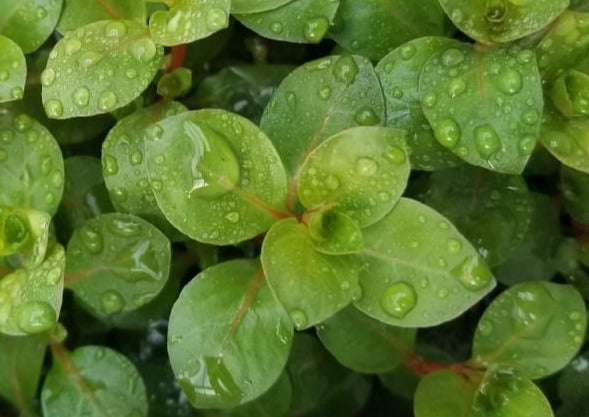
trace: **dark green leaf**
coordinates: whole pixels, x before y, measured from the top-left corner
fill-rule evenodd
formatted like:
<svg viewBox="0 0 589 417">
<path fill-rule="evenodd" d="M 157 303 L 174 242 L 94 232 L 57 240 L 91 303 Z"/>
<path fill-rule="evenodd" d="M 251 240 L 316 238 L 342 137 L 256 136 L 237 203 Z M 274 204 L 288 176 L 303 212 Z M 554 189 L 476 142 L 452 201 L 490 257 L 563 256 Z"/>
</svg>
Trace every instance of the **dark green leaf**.
<svg viewBox="0 0 589 417">
<path fill-rule="evenodd" d="M 33 210 L 19 209 L 10 209 L 0 207 L 0 256 L 14 255 L 18 255 L 19 263 L 29 268 L 37 266 L 44 260 L 48 243 L 49 229 L 51 218 L 49 214 Z"/>
<path fill-rule="evenodd" d="M 464 43 L 443 47 L 427 61 L 420 77 L 420 87 L 423 109 L 438 142 L 469 163 L 502 173 L 517 174 L 522 172 L 535 146 L 539 133 L 543 103 L 541 83 L 533 52 L 513 45 L 491 49 Z"/>
<path fill-rule="evenodd" d="M 112 19 L 119 20 L 132 20 L 138 23 L 144 24 L 146 20 L 146 8 L 145 1 L 131 0 L 64 0 L 63 10 L 56 29 L 62 34 L 87 24 L 102 20 Z"/>
<path fill-rule="evenodd" d="M 10 39 L 0 35 L 0 103 L 10 101 L 18 100 L 23 98 L 26 78 L 27 74 L 27 69 L 24 55 L 20 47 Z"/>
<path fill-rule="evenodd" d="M 363 246 L 361 230 L 357 223 L 351 217 L 337 211 L 328 210 L 307 213 L 305 221 L 308 227 L 308 231 L 313 245 L 316 250 L 325 254 L 336 255 L 355 253 L 361 250 Z"/>
<path fill-rule="evenodd" d="M 464 237 L 442 216 L 430 208 L 416 201 L 402 198 L 394 209 L 381 221 L 363 230 L 364 246 L 359 282 L 362 289 L 362 297 L 356 301 L 356 306 L 369 316 L 392 325 L 407 327 L 424 327 L 436 325 L 454 318 L 476 303 L 495 286 L 495 280 L 484 260 Z"/>
<path fill-rule="evenodd" d="M 68 258 L 66 275 L 66 284 L 84 304 L 99 316 L 137 309 L 157 296 L 167 282 L 170 265 L 170 242 L 155 226 L 135 216 L 119 213 L 100 215 L 87 221 L 75 231 L 68 244 L 67 251 Z"/>
<path fill-rule="evenodd" d="M 583 342 L 587 321 L 587 315 L 582 297 L 572 286 L 541 282 L 531 282 L 513 286 L 497 297 L 484 313 L 477 327 L 473 343 L 473 358 L 476 363 L 483 365 L 495 364 L 515 369 L 523 375 L 533 379 L 552 374 L 566 365 L 575 355 Z"/>
<path fill-rule="evenodd" d="M 588 350 L 571 361 L 562 372 L 558 381 L 558 390 L 560 399 L 566 403 L 571 403 L 582 402 L 586 404 L 586 395 L 589 390 L 589 352 Z"/>
<path fill-rule="evenodd" d="M 247 260 L 234 260 L 213 267 L 201 273 L 185 287 L 172 310 L 168 338 L 168 349 L 172 368 L 190 402 L 197 408 L 230 407 L 245 403 L 263 394 L 279 377 L 286 363 L 293 333 L 288 317 L 275 300 L 267 284 L 259 262 Z"/>
<path fill-rule="evenodd" d="M 566 210 L 575 221 L 583 225 L 589 225 L 589 171 L 583 172 L 575 170 L 563 165 L 560 173 L 561 183 L 560 185 L 564 199 L 564 205 Z"/>
<path fill-rule="evenodd" d="M 54 47 L 49 57 L 46 68 L 41 75 L 43 104 L 48 117 L 56 119 L 65 119 L 80 116 L 89 116 L 113 111 L 130 103 L 138 97 L 151 82 L 159 68 L 163 57 L 163 48 L 152 40 L 145 26 L 132 21 L 122 21 L 104 20 L 83 26 L 67 33 Z"/>
</svg>

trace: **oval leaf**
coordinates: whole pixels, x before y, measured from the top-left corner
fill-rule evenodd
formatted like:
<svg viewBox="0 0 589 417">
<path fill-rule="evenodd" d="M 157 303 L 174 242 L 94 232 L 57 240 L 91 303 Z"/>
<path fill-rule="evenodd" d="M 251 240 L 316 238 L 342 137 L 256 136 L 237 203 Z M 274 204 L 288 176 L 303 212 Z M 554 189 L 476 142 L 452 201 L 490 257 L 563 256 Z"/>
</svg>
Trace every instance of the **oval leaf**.
<svg viewBox="0 0 589 417">
<path fill-rule="evenodd" d="M 46 68 L 41 75 L 43 104 L 48 117 L 56 119 L 64 119 L 79 116 L 89 116 L 113 111 L 130 103 L 138 97 L 149 85 L 159 68 L 163 57 L 163 48 L 155 44 L 147 32 L 145 26 L 132 21 L 118 21 L 104 20 L 80 27 L 66 34 L 54 47 L 49 57 Z"/>
<path fill-rule="evenodd" d="M 582 345 L 587 323 L 587 315 L 582 297 L 574 287 L 544 282 L 531 282 L 513 286 L 497 297 L 484 313 L 477 327 L 473 342 L 473 357 L 476 363 L 484 365 L 494 364 L 515 369 L 523 375 L 533 379 L 549 375 L 561 369 L 572 359 Z"/>
<path fill-rule="evenodd" d="M 268 286 L 259 262 L 248 260 L 234 260 L 212 267 L 201 273 L 184 288 L 171 312 L 168 339 L 168 350 L 173 370 L 190 402 L 197 408 L 228 407 L 239 405 L 260 396 L 276 381 L 285 366 L 293 334 L 293 329 L 286 314 L 275 300 Z"/>
<path fill-rule="evenodd" d="M 455 44 L 443 47 L 427 61 L 420 77 L 420 88 L 424 113 L 433 129 L 435 137 L 439 143 L 470 164 L 481 166 L 501 173 L 518 174 L 523 171 L 538 138 L 543 107 L 542 87 L 534 56 L 531 51 L 513 46 L 487 50 L 468 44 Z"/>
<path fill-rule="evenodd" d="M 305 219 L 311 239 L 315 249 L 320 252 L 327 254 L 335 255 L 355 253 L 361 250 L 363 246 L 362 237 L 360 228 L 354 220 L 345 214 L 335 211 L 329 210 L 306 213 Z"/>
<path fill-rule="evenodd" d="M 0 103 L 22 99 L 24 94 L 25 83 L 27 74 L 27 69 L 24 55 L 20 47 L 10 39 L 0 35 Z"/>
<path fill-rule="evenodd" d="M 62 34 L 93 22 L 110 19 L 121 20 L 132 20 L 138 23 L 144 24 L 146 20 L 146 6 L 144 1 L 130 0 L 97 0 L 93 1 L 83 0 L 64 0 L 63 10 L 56 29 Z"/>
<path fill-rule="evenodd" d="M 265 231 L 278 219 L 288 216 L 284 211 L 286 196 L 286 179 L 281 161 L 268 138 L 253 124 L 240 116 L 220 110 L 202 110 L 180 114 L 159 122 L 151 128 L 145 144 L 146 159 L 152 189 L 158 205 L 171 224 L 183 233 L 194 239 L 207 243 L 220 244 L 237 243 L 251 238 Z"/>
<path fill-rule="evenodd" d="M 51 218 L 49 214 L 33 210 L 19 209 L 9 209 L 0 207 L 0 256 L 17 255 L 18 263 L 29 268 L 37 266 L 44 260 L 46 252 L 49 234 L 49 230 Z"/>
<path fill-rule="evenodd" d="M 483 259 L 463 236 L 442 216 L 430 208 L 416 201 L 402 198 L 397 205 L 383 220 L 363 230 L 365 247 L 362 253 L 363 266 L 360 272 L 360 285 L 362 289 L 362 297 L 354 303 L 363 312 L 376 319 L 392 325 L 407 327 L 424 327 L 436 325 L 454 318 L 476 303 L 495 286 L 494 278 Z"/>
</svg>

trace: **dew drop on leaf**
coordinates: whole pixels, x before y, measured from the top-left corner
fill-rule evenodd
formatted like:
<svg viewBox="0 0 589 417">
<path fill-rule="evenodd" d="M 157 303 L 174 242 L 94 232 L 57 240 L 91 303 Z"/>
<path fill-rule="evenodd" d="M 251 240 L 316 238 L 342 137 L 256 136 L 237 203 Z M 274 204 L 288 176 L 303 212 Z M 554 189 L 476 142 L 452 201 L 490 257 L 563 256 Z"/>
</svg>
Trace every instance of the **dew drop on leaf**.
<svg viewBox="0 0 589 417">
<path fill-rule="evenodd" d="M 538 338 L 544 335 L 551 320 L 551 315 L 546 313 L 546 306 L 550 305 L 554 302 L 549 292 L 543 286 L 532 284 L 523 284 L 514 295 L 514 305 L 511 313 L 514 320 L 516 329 L 522 334 L 522 337 L 533 338 Z"/>
<path fill-rule="evenodd" d="M 37 333 L 49 330 L 52 327 L 56 320 L 56 315 L 55 310 L 47 303 L 34 301 L 36 302 L 29 302 L 21 306 L 17 310 L 17 322 L 19 327 L 23 332 L 31 334 Z"/>
<path fill-rule="evenodd" d="M 397 282 L 384 290 L 380 300 L 380 304 L 385 313 L 390 316 L 396 318 L 403 318 L 416 306 L 417 300 L 417 295 L 415 290 L 411 284 L 404 282 Z"/>
<path fill-rule="evenodd" d="M 461 285 L 468 290 L 473 291 L 478 291 L 488 286 L 493 281 L 493 277 L 487 266 L 479 257 L 474 256 L 465 259 L 451 271 L 457 278 Z"/>
<path fill-rule="evenodd" d="M 434 132 L 436 138 L 440 144 L 448 148 L 454 148 L 458 143 L 460 139 L 461 135 L 461 130 L 459 126 L 455 120 L 451 118 L 445 118 L 440 121 L 436 126 Z"/>
<path fill-rule="evenodd" d="M 109 289 L 111 290 L 104 291 L 101 295 L 101 304 L 103 311 L 110 314 L 119 312 L 123 310 L 125 306 L 125 302 L 121 294 L 117 290 Z"/>
<path fill-rule="evenodd" d="M 343 55 L 336 61 L 333 67 L 333 74 L 337 80 L 349 85 L 354 83 L 359 70 L 357 65 L 352 56 L 348 55 Z"/>
<path fill-rule="evenodd" d="M 306 327 L 308 323 L 308 319 L 306 315 L 303 311 L 296 309 L 295 309 L 290 312 L 291 321 L 292 320 L 294 324 L 297 329 L 302 329 Z"/>
</svg>

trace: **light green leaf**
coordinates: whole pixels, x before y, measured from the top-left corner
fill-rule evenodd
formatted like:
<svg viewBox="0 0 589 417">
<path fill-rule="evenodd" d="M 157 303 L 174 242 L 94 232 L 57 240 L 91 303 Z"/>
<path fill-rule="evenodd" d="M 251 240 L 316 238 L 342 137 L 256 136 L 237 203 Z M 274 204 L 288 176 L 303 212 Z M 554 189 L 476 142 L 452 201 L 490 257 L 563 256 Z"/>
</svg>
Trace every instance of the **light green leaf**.
<svg viewBox="0 0 589 417">
<path fill-rule="evenodd" d="M 567 118 L 580 117 L 584 117 L 589 115 L 589 76 L 583 72 L 572 69 L 557 79 L 552 86 L 550 93 L 554 106 L 559 110 L 561 114 Z"/>
<path fill-rule="evenodd" d="M 473 305 L 494 288 L 496 282 L 485 262 L 468 241 L 442 216 L 430 208 L 416 201 L 402 198 L 394 209 L 381 221 L 363 230 L 364 244 L 359 282 L 362 289 L 362 297 L 354 303 L 363 312 L 376 319 L 392 325 L 406 327 L 423 327 L 432 326 L 455 318 Z"/>
<path fill-rule="evenodd" d="M 49 234 L 49 229 L 51 218 L 49 214 L 33 210 L 21 209 L 12 209 L 0 207 L 0 256 L 17 255 L 18 263 L 30 268 L 38 265 L 44 260 L 46 252 Z"/>
<path fill-rule="evenodd" d="M 64 4 L 62 13 L 57 26 L 57 30 L 63 34 L 67 32 L 78 28 L 87 24 L 102 20 L 112 19 L 117 20 L 132 20 L 138 23 L 144 24 L 147 18 L 145 1 L 131 0 L 63 0 Z"/>
<path fill-rule="evenodd" d="M 42 264 L 33 269 L 18 269 L 0 279 L 0 333 L 12 335 L 22 335 L 39 333 L 48 331 L 55 325 L 61 308 L 64 282 L 63 277 L 65 266 L 65 251 L 58 243 L 48 249 L 46 257 Z"/>
<path fill-rule="evenodd" d="M 499 42 L 508 42 L 536 32 L 546 26 L 560 15 L 569 6 L 569 0 L 444 0 L 439 2 L 454 24 L 462 31 L 472 38 L 484 44 Z"/>
<path fill-rule="evenodd" d="M 286 178 L 282 164 L 269 139 L 251 122 L 237 115 L 221 110 L 200 110 L 181 114 L 156 123 L 149 131 L 145 144 L 145 157 L 149 172 L 150 183 L 158 205 L 170 223 L 180 231 L 194 239 L 205 243 L 228 244 L 240 242 L 251 238 L 265 231 L 278 219 L 289 216 L 284 210 L 286 195 Z"/>
<path fill-rule="evenodd" d="M 560 187 L 564 201 L 564 206 L 567 213 L 577 222 L 584 225 L 589 224 L 589 176 L 588 172 L 583 172 L 575 170 L 563 165 L 560 172 Z"/>
<path fill-rule="evenodd" d="M 369 317 L 352 306 L 349 306 L 324 322 L 317 326 L 317 334 L 324 345 L 341 364 L 357 372 L 372 373 L 378 373 L 391 371 L 404 362 L 408 353 L 413 349 L 416 333 L 415 329 L 392 327 Z"/>
<path fill-rule="evenodd" d="M 365 57 L 344 55 L 327 57 L 307 63 L 293 71 L 280 85 L 263 114 L 260 126 L 270 137 L 282 159 L 290 176 L 296 176 L 297 171 L 307 155 L 323 141 L 336 133 L 355 126 L 381 125 L 385 117 L 384 100 L 378 79 L 370 62 Z"/>
<path fill-rule="evenodd" d="M 81 347 L 70 353 L 59 347 L 52 347 L 54 363 L 44 382 L 41 393 L 41 404 L 44 417 L 62 417 L 66 415 L 78 415 L 82 413 L 88 417 L 125 416 L 147 417 L 147 398 L 145 386 L 136 368 L 128 359 L 118 352 L 102 346 L 87 346 Z"/>
<path fill-rule="evenodd" d="M 293 329 L 286 314 L 275 300 L 267 284 L 259 262 L 248 260 L 234 260 L 214 266 L 201 273 L 184 288 L 171 312 L 168 337 L 168 350 L 172 367 L 181 387 L 194 407 L 201 408 L 225 408 L 239 405 L 256 398 L 265 392 L 277 379 L 285 366 L 293 334 Z"/>
<path fill-rule="evenodd" d="M 433 132 L 425 117 L 420 103 L 419 76 L 422 68 L 429 58 L 443 46 L 458 42 L 449 38 L 437 37 L 426 37 L 413 40 L 397 48 L 385 56 L 378 64 L 375 69 L 382 85 L 386 103 L 386 126 L 407 130 L 407 145 L 410 150 L 411 165 L 413 169 L 426 170 L 434 170 L 452 167 L 462 164 L 461 160 L 437 142 Z"/>
<path fill-rule="evenodd" d="M 297 192 L 302 205 L 311 210 L 335 209 L 349 216 L 362 227 L 370 225 L 381 219 L 391 210 L 402 194 L 409 178 L 410 166 L 405 144 L 405 136 L 403 131 L 380 127 L 359 127 L 344 131 L 329 138 L 312 151 L 306 158 L 300 170 Z"/>
<path fill-rule="evenodd" d="M 359 293 L 356 261 L 353 255 L 326 255 L 315 249 L 307 227 L 294 219 L 285 219 L 275 224 L 268 232 L 263 242 L 261 259 L 268 282 L 278 300 L 289 313 L 297 329 L 304 329 L 323 321 L 342 309 L 353 299 L 358 297 Z"/>
<path fill-rule="evenodd" d="M 60 16 L 63 0 L 0 0 L 0 10 L 2 10 L 2 14 L 0 14 L 0 34 L 10 38 L 18 44 L 26 54 L 38 49 L 49 37 L 53 31 Z"/>
<path fill-rule="evenodd" d="M 188 110 L 180 103 L 171 101 L 158 103 L 133 113 L 121 120 L 111 129 L 102 145 L 102 168 L 104 175 L 104 181 L 112 200 L 113 204 L 117 211 L 129 213 L 144 218 L 159 228 L 170 237 L 178 236 L 179 234 L 168 222 L 159 208 L 149 184 L 148 171 L 152 168 L 148 164 L 144 149 L 146 131 L 150 125 Z"/>
<path fill-rule="evenodd" d="M 294 0 L 231 0 L 231 14 L 237 14 L 256 13 L 278 8 L 279 7 L 293 1 Z"/>
<path fill-rule="evenodd" d="M 478 364 L 486 366 L 491 364 L 511 368 L 532 379 L 540 378 L 558 371 L 572 359 L 582 345 L 587 322 L 587 315 L 582 297 L 573 286 L 542 282 L 531 282 L 513 286 L 497 297 L 484 313 L 477 327 L 473 342 L 472 359 Z"/>
<path fill-rule="evenodd" d="M 543 103 L 541 83 L 533 52 L 513 45 L 491 49 L 464 43 L 443 47 L 427 61 L 420 77 L 420 87 L 423 109 L 438 142 L 468 163 L 506 174 L 518 174 L 522 172 L 535 146 L 539 133 Z"/>
<path fill-rule="evenodd" d="M 450 220 L 473 245 L 491 267 L 501 264 L 521 245 L 529 228 L 532 210 L 530 196 L 525 180 L 519 176 L 500 175 L 471 166 L 466 165 L 458 168 L 434 172 L 431 176 L 425 202 Z"/>
<path fill-rule="evenodd" d="M 282 41 L 302 43 L 318 43 L 323 39 L 332 23 L 339 5 L 339 0 L 294 0 L 280 7 L 265 12 L 245 14 L 235 16 L 242 24 L 264 37 Z"/>
<path fill-rule="evenodd" d="M 363 246 L 361 230 L 357 224 L 351 217 L 337 211 L 329 210 L 321 211 L 309 212 L 305 214 L 305 221 L 308 227 L 308 231 L 313 245 L 316 250 L 325 254 L 336 255 L 355 253 L 361 250 Z"/>
<path fill-rule="evenodd" d="M 66 285 L 92 312 L 100 316 L 137 309 L 157 296 L 168 280 L 171 254 L 170 243 L 163 233 L 150 223 L 131 215 L 118 213 L 100 215 L 87 221 L 75 231 L 67 246 L 67 256 Z"/>
<path fill-rule="evenodd" d="M 20 47 L 10 39 L 0 35 L 0 103 L 23 99 L 25 84 L 27 74 L 27 69 L 24 55 Z"/>
<path fill-rule="evenodd" d="M 63 192 L 64 180 L 64 171 L 61 151 L 55 140 L 47 130 L 39 123 L 23 113 L 17 114 L 0 112 L 0 191 L 0 206 L 23 208 L 29 208 L 54 214 L 57 210 Z"/>
<path fill-rule="evenodd" d="M 170 46 L 188 43 L 205 38 L 214 33 L 229 26 L 229 22 L 230 0 L 177 0 L 171 3 L 170 10 L 160 10 L 156 11 L 151 15 L 149 23 L 149 29 L 153 37 L 154 41 L 161 45 Z"/>
<path fill-rule="evenodd" d="M 46 68 L 41 75 L 43 104 L 48 117 L 56 119 L 65 119 L 80 116 L 89 116 L 113 111 L 130 103 L 138 97 L 149 85 L 159 68 L 163 57 L 163 49 L 152 40 L 145 26 L 132 21 L 120 21 L 104 20 L 83 26 L 67 33 L 54 47 L 49 57 Z"/>
</svg>

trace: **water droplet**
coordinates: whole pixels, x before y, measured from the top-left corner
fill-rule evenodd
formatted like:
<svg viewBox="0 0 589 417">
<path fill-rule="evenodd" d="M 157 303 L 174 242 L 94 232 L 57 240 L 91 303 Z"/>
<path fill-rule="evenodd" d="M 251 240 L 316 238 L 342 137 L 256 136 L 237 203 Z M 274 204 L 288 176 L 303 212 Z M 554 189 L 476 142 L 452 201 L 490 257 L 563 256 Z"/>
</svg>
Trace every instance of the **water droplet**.
<svg viewBox="0 0 589 417">
<path fill-rule="evenodd" d="M 320 41 L 323 37 L 327 31 L 329 27 L 329 21 L 323 17 L 312 19 L 306 22 L 304 28 L 304 35 L 306 40 L 312 43 L 316 43 Z"/>
<path fill-rule="evenodd" d="M 521 337 L 534 338 L 538 338 L 544 335 L 548 326 L 551 322 L 552 316 L 546 312 L 554 302 L 549 292 L 542 284 L 536 283 L 526 283 L 519 286 L 513 297 L 514 306 L 511 312 L 515 322 L 515 326 Z"/>
<path fill-rule="evenodd" d="M 582 316 L 580 312 L 576 311 L 572 311 L 574 312 L 569 313 L 568 318 L 574 321 L 576 321 L 580 320 Z"/>
<path fill-rule="evenodd" d="M 296 95 L 292 92 L 287 92 L 285 95 L 287 104 L 290 109 L 294 112 L 296 109 L 297 100 L 296 99 Z"/>
<path fill-rule="evenodd" d="M 24 94 L 24 91 L 22 87 L 18 86 L 11 88 L 10 92 L 11 98 L 15 100 L 19 100 L 23 98 Z"/>
<path fill-rule="evenodd" d="M 374 159 L 366 157 L 362 157 L 357 159 L 356 164 L 356 172 L 361 175 L 366 176 L 372 176 L 376 174 L 378 170 L 378 163 Z"/>
<path fill-rule="evenodd" d="M 437 293 L 438 297 L 441 299 L 445 299 L 447 298 L 449 294 L 449 290 L 446 288 L 440 288 Z"/>
<path fill-rule="evenodd" d="M 81 53 L 77 60 L 78 65 L 84 70 L 87 70 L 92 67 L 98 64 L 104 57 L 101 53 L 96 52 L 87 50 Z"/>
<path fill-rule="evenodd" d="M 79 87 L 74 91 L 73 96 L 73 100 L 75 104 L 81 107 L 87 106 L 89 102 L 90 93 L 89 90 L 85 87 Z"/>
<path fill-rule="evenodd" d="M 487 320 L 484 319 L 479 322 L 477 331 L 478 330 L 482 335 L 487 336 L 489 336 L 493 331 L 493 326 L 491 322 Z"/>
<path fill-rule="evenodd" d="M 57 318 L 56 313 L 52 306 L 45 302 L 32 301 L 18 307 L 17 312 L 17 320 L 18 326 L 23 332 L 31 334 L 43 332 L 49 330 L 55 323 Z"/>
<path fill-rule="evenodd" d="M 403 91 L 398 87 L 394 87 L 392 90 L 392 96 L 396 99 L 402 99 L 404 95 Z"/>
<path fill-rule="evenodd" d="M 392 317 L 400 319 L 404 318 L 409 312 L 415 308 L 417 300 L 417 296 L 415 290 L 411 284 L 402 281 L 394 284 L 385 289 L 380 300 L 380 305 L 386 314 Z"/>
<path fill-rule="evenodd" d="M 343 82 L 348 85 L 354 83 L 359 70 L 357 65 L 353 57 L 349 55 L 343 55 L 338 59 L 334 65 L 333 70 L 333 74 L 337 80 Z"/>
<path fill-rule="evenodd" d="M 40 77 L 42 85 L 47 87 L 52 85 L 54 83 L 56 75 L 55 71 L 51 68 L 47 68 L 41 73 L 41 77 Z"/>
<path fill-rule="evenodd" d="M 235 212 L 229 212 L 225 217 L 228 221 L 232 223 L 236 223 L 238 222 L 240 218 L 239 213 Z"/>
<path fill-rule="evenodd" d="M 295 326 L 298 330 L 302 329 L 306 327 L 308 323 L 308 319 L 306 315 L 303 311 L 297 309 L 290 311 L 290 315 L 291 319 Z"/>
<path fill-rule="evenodd" d="M 459 78 L 456 78 L 451 81 L 448 88 L 448 93 L 450 97 L 454 98 L 459 96 L 465 92 L 466 90 L 466 84 L 464 80 Z"/>
<path fill-rule="evenodd" d="M 120 21 L 110 21 L 105 27 L 105 33 L 106 37 L 117 38 L 119 38 L 126 34 L 127 29 L 126 25 L 122 22 Z"/>
<path fill-rule="evenodd" d="M 113 156 L 109 155 L 105 155 L 103 158 L 103 167 L 105 175 L 108 176 L 114 175 L 118 173 L 118 165 L 117 161 Z"/>
<path fill-rule="evenodd" d="M 131 165 L 140 165 L 143 160 L 143 155 L 141 151 L 137 150 L 131 154 L 130 157 L 130 161 Z"/>
<path fill-rule="evenodd" d="M 458 65 L 463 62 L 464 58 L 464 54 L 459 49 L 453 48 L 448 48 L 442 55 L 441 59 L 444 66 L 449 67 Z"/>
<path fill-rule="evenodd" d="M 432 108 L 435 104 L 437 100 L 437 95 L 434 93 L 428 93 L 424 96 L 423 100 L 425 107 L 430 108 Z"/>
<path fill-rule="evenodd" d="M 540 118 L 540 117 L 539 113 L 535 110 L 530 110 L 523 114 L 523 122 L 529 125 L 534 125 L 539 122 Z"/>
<path fill-rule="evenodd" d="M 63 107 L 62 102 L 56 99 L 52 99 L 45 102 L 44 108 L 45 107 L 46 114 L 51 118 L 59 118 L 63 113 Z"/>
<path fill-rule="evenodd" d="M 371 126 L 380 123 L 380 119 L 370 107 L 364 107 L 358 111 L 355 116 L 355 120 L 359 125 L 366 126 Z"/>
<path fill-rule="evenodd" d="M 496 24 L 500 23 L 505 19 L 507 12 L 507 6 L 503 0 L 486 0 L 485 11 L 485 17 L 488 22 L 492 24 Z"/>
<path fill-rule="evenodd" d="M 500 149 L 501 145 L 500 141 L 494 129 L 489 125 L 484 125 L 476 128 L 474 133 L 475 139 L 475 143 L 478 153 L 484 158 L 488 158 L 495 153 Z"/>
<path fill-rule="evenodd" d="M 523 81 L 521 76 L 517 70 L 510 68 L 503 71 L 499 76 L 498 81 L 498 87 L 503 93 L 511 95 L 521 91 L 523 85 Z"/>
<path fill-rule="evenodd" d="M 103 248 L 103 240 L 101 234 L 90 226 L 86 226 L 81 230 L 80 235 L 82 242 L 87 249 L 92 253 L 97 254 L 101 252 Z"/>
<path fill-rule="evenodd" d="M 488 286 L 493 281 L 493 276 L 484 262 L 479 259 L 479 257 L 474 256 L 465 259 L 451 271 L 456 277 L 462 286 L 468 290 L 473 291 L 478 291 Z"/>
<path fill-rule="evenodd" d="M 535 148 L 536 144 L 536 140 L 535 138 L 530 136 L 525 136 L 527 137 L 522 138 L 520 142 L 519 143 L 519 148 L 520 152 L 524 155 L 528 155 L 532 153 Z"/>
<path fill-rule="evenodd" d="M 71 55 L 75 54 L 77 52 L 81 49 L 82 45 L 81 41 L 77 39 L 67 39 L 65 40 L 64 41 L 64 47 L 66 54 Z"/>
<path fill-rule="evenodd" d="M 115 218 L 110 221 L 109 225 L 109 229 L 115 234 L 124 237 L 130 237 L 135 236 L 139 234 L 141 230 L 141 225 L 135 221 L 119 218 Z"/>
<path fill-rule="evenodd" d="M 279 22 L 274 22 L 270 25 L 270 29 L 273 33 L 278 34 L 282 33 L 283 29 L 283 25 Z"/>
<path fill-rule="evenodd" d="M 154 42 L 149 38 L 145 37 L 135 41 L 131 46 L 130 50 L 131 54 L 138 62 L 143 63 L 147 63 L 154 59 L 157 53 L 157 48 Z"/>
<path fill-rule="evenodd" d="M 330 98 L 331 94 L 332 91 L 330 87 L 324 87 L 319 90 L 319 97 L 324 100 L 326 100 Z"/>
<path fill-rule="evenodd" d="M 395 164 L 399 165 L 405 163 L 407 159 L 406 154 L 404 150 L 397 146 L 391 146 L 388 150 L 385 156 L 390 161 Z"/>
<path fill-rule="evenodd" d="M 130 79 L 133 79 L 137 77 L 138 73 L 134 68 L 128 68 L 125 72 L 126 77 Z"/>
<path fill-rule="evenodd" d="M 118 101 L 118 99 L 116 95 L 111 91 L 103 91 L 100 95 L 98 100 L 99 108 L 104 111 L 107 111 L 113 109 L 116 105 Z"/>
<path fill-rule="evenodd" d="M 457 123 L 454 119 L 450 118 L 443 118 L 436 126 L 434 132 L 436 138 L 441 145 L 448 148 L 453 148 L 457 145 L 459 140 L 461 136 L 461 130 Z"/>
<path fill-rule="evenodd" d="M 9 79 L 10 77 L 10 73 L 8 71 L 4 70 L 0 70 L 0 81 L 5 81 Z"/>
<path fill-rule="evenodd" d="M 125 301 L 122 295 L 116 290 L 111 289 L 104 291 L 101 295 L 101 304 L 103 311 L 110 314 L 119 312 L 123 310 L 125 306 Z"/>
<path fill-rule="evenodd" d="M 227 26 L 228 22 L 228 18 L 227 13 L 223 9 L 217 8 L 213 8 L 208 11 L 206 18 L 206 25 L 208 29 L 212 31 L 216 31 Z"/>
<path fill-rule="evenodd" d="M 447 242 L 447 245 L 449 252 L 453 253 L 457 253 L 461 251 L 462 247 L 462 243 L 457 239 L 453 238 L 449 238 Z"/>
<path fill-rule="evenodd" d="M 16 130 L 20 132 L 23 132 L 27 130 L 32 127 L 33 123 L 33 120 L 27 115 L 23 113 L 21 113 L 14 117 L 13 121 L 13 125 Z"/>
<path fill-rule="evenodd" d="M 416 49 L 414 45 L 410 44 L 405 46 L 401 49 L 400 54 L 402 59 L 407 60 L 411 59 L 414 55 L 416 51 Z"/>
</svg>

